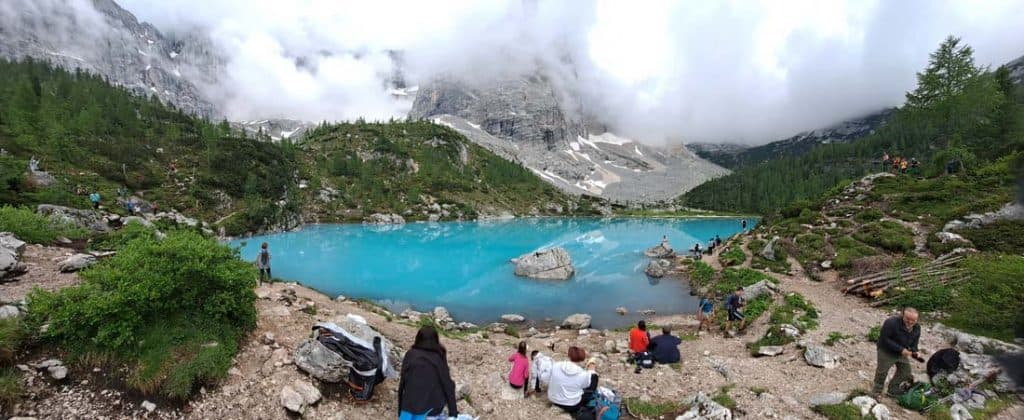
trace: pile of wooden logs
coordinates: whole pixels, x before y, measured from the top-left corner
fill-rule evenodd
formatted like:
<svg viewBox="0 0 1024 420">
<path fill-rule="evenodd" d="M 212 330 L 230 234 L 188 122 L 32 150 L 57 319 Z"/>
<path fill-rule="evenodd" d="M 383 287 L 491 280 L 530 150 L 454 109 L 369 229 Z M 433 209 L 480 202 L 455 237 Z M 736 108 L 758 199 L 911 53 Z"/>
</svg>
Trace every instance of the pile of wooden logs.
<svg viewBox="0 0 1024 420">
<path fill-rule="evenodd" d="M 940 284 L 947 285 L 961 282 L 969 278 L 969 274 L 966 269 L 955 267 L 955 265 L 964 259 L 965 255 L 951 253 L 940 257 L 920 267 L 909 267 L 897 270 L 889 270 L 858 277 L 847 280 L 848 285 L 841 290 L 845 294 L 849 293 L 871 298 L 880 298 L 888 291 L 897 288 L 905 290 L 918 288 Z M 876 306 L 883 304 L 892 298 L 891 296 L 872 303 Z"/>
</svg>

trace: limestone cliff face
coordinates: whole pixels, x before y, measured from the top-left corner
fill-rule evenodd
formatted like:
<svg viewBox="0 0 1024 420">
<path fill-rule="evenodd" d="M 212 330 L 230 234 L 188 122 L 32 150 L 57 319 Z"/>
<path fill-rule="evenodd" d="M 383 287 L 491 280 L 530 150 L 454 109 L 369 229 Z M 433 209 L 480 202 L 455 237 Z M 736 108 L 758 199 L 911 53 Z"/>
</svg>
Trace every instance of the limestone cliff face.
<svg viewBox="0 0 1024 420">
<path fill-rule="evenodd" d="M 547 181 L 569 193 L 593 195 L 619 201 L 656 201 L 670 199 L 712 177 L 726 174 L 726 170 L 699 158 L 683 148 L 656 148 L 605 131 L 601 123 L 588 117 L 580 99 L 559 89 L 540 72 L 504 79 L 482 87 L 451 80 L 439 80 L 420 87 L 409 117 L 429 119 L 456 129 L 475 142 L 506 158 L 519 162 Z"/>
<path fill-rule="evenodd" d="M 224 57 L 217 52 L 209 38 L 197 33 L 178 37 L 166 36 L 148 23 L 140 23 L 134 15 L 119 6 L 112 0 L 85 0 L 66 2 L 47 0 L 5 0 L 0 7 L 0 57 L 10 59 L 32 59 L 48 61 L 65 68 L 86 70 L 106 77 L 113 83 L 145 96 L 153 95 L 187 112 L 208 117 L 219 117 L 218 112 L 209 100 L 202 95 L 201 85 L 214 83 L 224 64 Z"/>
</svg>

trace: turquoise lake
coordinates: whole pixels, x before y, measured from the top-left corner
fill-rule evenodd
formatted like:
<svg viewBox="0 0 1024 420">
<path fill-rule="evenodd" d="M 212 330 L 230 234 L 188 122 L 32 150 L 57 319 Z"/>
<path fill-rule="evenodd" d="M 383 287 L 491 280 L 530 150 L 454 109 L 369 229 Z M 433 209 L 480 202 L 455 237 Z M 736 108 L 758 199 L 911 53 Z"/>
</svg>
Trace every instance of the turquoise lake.
<svg viewBox="0 0 1024 420">
<path fill-rule="evenodd" d="M 517 313 L 537 322 L 548 319 L 559 321 L 571 313 L 591 313 L 596 328 L 613 328 L 634 322 L 640 310 L 653 309 L 659 314 L 690 312 L 696 309 L 696 298 L 690 295 L 686 282 L 673 278 L 651 279 L 643 273 L 648 261 L 642 250 L 658 244 L 665 234 L 677 250 L 692 247 L 695 242 L 705 243 L 717 234 L 724 239 L 742 230 L 740 218 L 689 219 L 651 218 L 521 218 L 506 221 L 415 223 L 398 226 L 336 225 L 309 225 L 299 230 L 232 241 L 248 262 L 254 260 L 260 243 L 268 242 L 272 257 L 272 268 L 275 278 L 295 281 L 328 294 L 371 299 L 398 313 L 407 308 L 429 312 L 434 306 L 445 306 L 456 320 L 481 324 L 497 321 L 503 313 Z M 515 277 L 510 259 L 532 251 L 553 246 L 563 246 L 570 254 L 577 271 L 574 277 L 566 281 L 544 281 Z M 631 313 L 624 317 L 614 313 L 618 306 L 626 307 Z M 747 219 L 751 229 L 757 220 Z"/>
</svg>

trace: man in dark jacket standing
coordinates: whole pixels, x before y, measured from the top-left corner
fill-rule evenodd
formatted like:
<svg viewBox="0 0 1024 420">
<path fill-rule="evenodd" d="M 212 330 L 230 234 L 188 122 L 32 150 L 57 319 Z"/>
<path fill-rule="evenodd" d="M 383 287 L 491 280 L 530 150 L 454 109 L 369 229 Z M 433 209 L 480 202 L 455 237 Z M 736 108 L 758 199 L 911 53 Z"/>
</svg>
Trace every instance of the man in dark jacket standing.
<svg viewBox="0 0 1024 420">
<path fill-rule="evenodd" d="M 878 395 L 882 392 L 889 371 L 895 364 L 896 372 L 888 387 L 888 394 L 895 397 L 901 394 L 903 384 L 913 381 L 909 357 L 919 359 L 918 352 L 918 343 L 920 336 L 920 327 L 917 323 L 918 317 L 918 310 L 908 307 L 903 309 L 899 317 L 890 317 L 882 325 L 877 345 L 877 366 L 874 378 L 873 389 L 873 394 Z"/>
</svg>

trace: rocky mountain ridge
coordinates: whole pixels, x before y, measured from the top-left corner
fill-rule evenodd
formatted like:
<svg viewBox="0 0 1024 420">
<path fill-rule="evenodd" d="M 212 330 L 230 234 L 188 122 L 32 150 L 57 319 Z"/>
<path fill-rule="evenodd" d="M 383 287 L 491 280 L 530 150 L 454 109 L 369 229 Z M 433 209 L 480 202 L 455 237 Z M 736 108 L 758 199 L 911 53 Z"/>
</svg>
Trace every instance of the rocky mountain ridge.
<svg viewBox="0 0 1024 420">
<path fill-rule="evenodd" d="M 586 116 L 584 104 L 578 98 L 561 90 L 540 72 L 536 74 L 507 78 L 483 88 L 449 80 L 439 80 L 420 88 L 409 115 L 413 119 L 427 119 L 454 128 L 470 139 L 504 157 L 524 165 L 539 176 L 568 193 L 592 195 L 616 201 L 632 201 L 651 202 L 669 199 L 713 177 L 727 174 L 726 170 L 703 160 L 684 148 L 657 148 L 601 129 L 601 124 Z"/>
<path fill-rule="evenodd" d="M 747 165 L 756 164 L 765 160 L 783 156 L 793 156 L 805 153 L 818 144 L 826 144 L 836 142 L 849 142 L 871 134 L 884 123 L 892 114 L 895 109 L 889 108 L 858 118 L 848 120 L 826 127 L 800 133 L 788 138 L 757 146 L 750 147 L 731 143 L 695 143 L 686 145 L 699 156 L 727 168 L 735 168 Z"/>
</svg>

